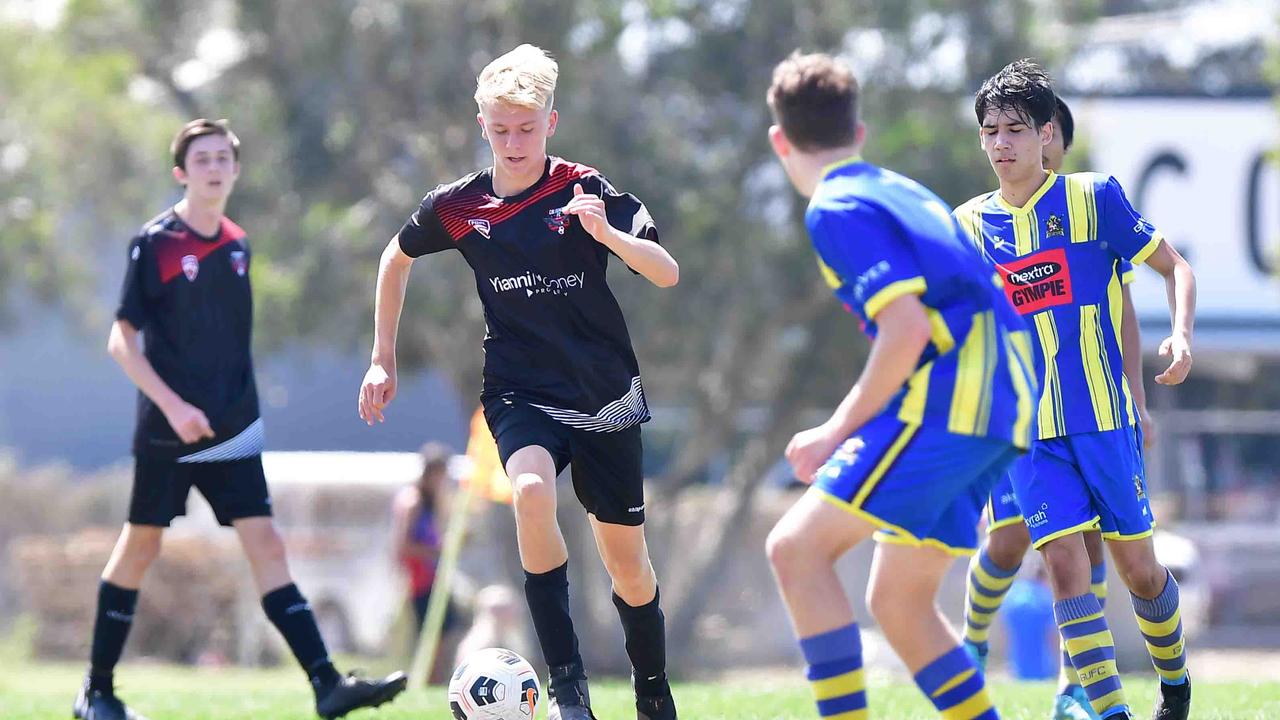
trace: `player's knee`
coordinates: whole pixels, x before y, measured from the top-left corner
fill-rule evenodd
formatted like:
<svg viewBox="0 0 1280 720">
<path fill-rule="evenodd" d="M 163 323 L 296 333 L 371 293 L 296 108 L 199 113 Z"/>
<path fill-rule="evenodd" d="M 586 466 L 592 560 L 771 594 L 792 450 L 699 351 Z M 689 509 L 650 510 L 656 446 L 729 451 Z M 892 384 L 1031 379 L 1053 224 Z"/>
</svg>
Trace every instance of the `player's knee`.
<svg viewBox="0 0 1280 720">
<path fill-rule="evenodd" d="M 513 481 L 513 503 L 518 517 L 522 518 L 546 520 L 554 518 L 556 501 L 554 485 L 535 473 L 520 473 Z"/>
<path fill-rule="evenodd" d="M 865 599 L 869 611 L 878 624 L 884 627 L 893 627 L 905 622 L 917 623 L 922 612 L 927 610 L 933 603 L 932 595 L 926 592 L 921 592 L 915 588 L 891 582 L 880 581 L 871 583 L 867 589 Z"/>
<path fill-rule="evenodd" d="M 783 578 L 786 573 L 800 564 L 808 553 L 813 551 L 805 547 L 803 536 L 780 524 L 773 528 L 766 539 L 766 553 L 770 563 L 779 578 Z"/>
<path fill-rule="evenodd" d="M 1115 563 L 1117 571 L 1127 588 L 1135 595 L 1149 599 L 1158 596 L 1163 590 L 1166 583 L 1168 574 L 1166 569 L 1152 558 L 1123 559 L 1117 558 Z"/>
<path fill-rule="evenodd" d="M 1020 533 L 1016 532 L 1016 525 L 1012 529 L 1002 528 L 989 536 L 986 551 L 989 558 L 997 567 L 1007 570 L 1012 570 L 1019 567 L 1030 545 L 1030 537 L 1024 532 Z"/>
<path fill-rule="evenodd" d="M 618 595 L 629 600 L 640 591 L 653 585 L 655 581 L 653 570 L 651 565 L 646 558 L 637 556 L 628 556 L 624 558 L 612 558 L 607 562 L 606 567 Z"/>
</svg>

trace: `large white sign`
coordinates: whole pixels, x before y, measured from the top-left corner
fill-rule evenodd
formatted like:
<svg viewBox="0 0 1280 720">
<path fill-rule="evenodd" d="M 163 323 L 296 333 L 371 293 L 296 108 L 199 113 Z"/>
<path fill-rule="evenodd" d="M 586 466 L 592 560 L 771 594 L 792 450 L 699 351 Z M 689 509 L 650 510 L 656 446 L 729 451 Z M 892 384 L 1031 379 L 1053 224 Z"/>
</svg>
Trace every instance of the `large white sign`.
<svg viewBox="0 0 1280 720">
<path fill-rule="evenodd" d="M 1280 350 L 1280 175 L 1267 156 L 1280 145 L 1280 127 L 1274 101 L 1264 99 L 1142 98 L 1097 98 L 1072 100 L 1078 141 L 1087 146 L 1093 170 L 1114 175 L 1122 183 L 1133 205 L 1186 256 L 1194 268 L 1198 284 L 1198 336 L 1206 332 L 1215 335 L 1214 346 Z M 1140 269 L 1132 291 L 1143 326 L 1169 319 L 1163 279 L 1148 269 Z"/>
</svg>

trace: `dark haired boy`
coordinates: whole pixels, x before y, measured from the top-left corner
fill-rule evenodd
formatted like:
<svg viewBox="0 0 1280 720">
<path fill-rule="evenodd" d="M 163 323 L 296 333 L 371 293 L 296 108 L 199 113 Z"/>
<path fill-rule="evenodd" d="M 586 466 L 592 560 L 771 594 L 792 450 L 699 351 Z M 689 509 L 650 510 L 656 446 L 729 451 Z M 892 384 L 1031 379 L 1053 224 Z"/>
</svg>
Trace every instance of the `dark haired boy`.
<svg viewBox="0 0 1280 720">
<path fill-rule="evenodd" d="M 955 215 L 997 270 L 1010 301 L 1029 321 L 1042 374 L 1035 440 L 1029 453 L 1013 465 L 1010 479 L 1034 547 L 1042 552 L 1055 597 L 1055 615 L 1068 652 L 1093 710 L 1103 718 L 1131 718 L 1116 668 L 1114 646 L 1098 597 L 1090 590 L 1093 578 L 1083 533 L 1098 527 L 1109 546 L 1119 575 L 1129 589 L 1135 613 L 1162 684 L 1154 717 L 1158 720 L 1186 720 L 1191 700 L 1175 579 L 1155 558 L 1151 535 L 1154 523 L 1147 495 L 1136 404 L 1122 368 L 1121 333 L 1123 262 L 1146 263 L 1166 278 L 1174 333 L 1161 344 L 1160 352 L 1173 360 L 1155 382 L 1170 385 L 1182 383 L 1190 369 L 1195 286 L 1190 266 L 1129 203 L 1116 179 L 1090 172 L 1061 176 L 1043 167 L 1043 150 L 1052 142 L 1057 99 L 1048 75 L 1035 62 L 1019 59 L 982 84 L 974 102 L 981 144 L 999 180 L 1000 189 L 980 196 L 956 209 Z"/>
<path fill-rule="evenodd" d="M 133 444 L 135 467 L 129 516 L 101 578 L 88 674 L 73 707 L 74 717 L 84 720 L 140 720 L 114 693 L 113 676 L 133 620 L 140 584 L 159 552 L 164 531 L 175 517 L 185 514 L 187 496 L 193 486 L 207 499 L 220 525 L 234 527 L 244 549 L 267 616 L 280 632 L 314 687 L 317 714 L 327 719 L 392 700 L 406 685 L 402 672 L 374 681 L 339 674 L 330 659 L 310 606 L 291 578 L 283 542 L 271 518 L 270 499 L 261 461 L 264 439 L 250 350 L 252 303 L 249 278 L 250 248 L 244 231 L 225 215 L 226 204 L 239 174 L 239 140 L 225 121 L 196 119 L 183 126 L 171 143 L 174 179 L 185 188 L 182 200 L 147 223 L 131 242 L 121 301 L 109 336 L 108 351 L 139 389 L 137 424 Z"/>
</svg>

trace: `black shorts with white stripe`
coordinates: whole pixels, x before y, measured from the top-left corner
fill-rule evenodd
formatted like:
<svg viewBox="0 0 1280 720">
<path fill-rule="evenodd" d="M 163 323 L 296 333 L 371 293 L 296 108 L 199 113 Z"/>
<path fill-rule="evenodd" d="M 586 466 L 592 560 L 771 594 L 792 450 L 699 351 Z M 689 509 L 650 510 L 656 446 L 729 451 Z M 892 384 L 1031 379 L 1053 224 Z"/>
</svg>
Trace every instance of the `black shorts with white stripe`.
<svg viewBox="0 0 1280 720">
<path fill-rule="evenodd" d="M 617 431 L 605 432 L 579 429 L 559 422 L 545 411 L 510 396 L 482 398 L 486 420 L 495 439 L 504 468 L 513 454 L 524 447 L 540 446 L 550 454 L 558 474 L 570 467 L 575 493 L 585 510 L 602 523 L 634 526 L 644 524 L 644 509 L 642 445 L 640 426 L 637 422 Z"/>
<path fill-rule="evenodd" d="M 260 454 L 249 458 L 220 462 L 194 462 L 184 463 L 142 456 L 135 459 L 134 481 L 128 520 L 132 524 L 168 527 L 174 518 L 186 514 L 186 503 L 191 487 L 196 487 L 210 505 L 220 525 L 230 526 L 235 519 L 271 516 L 271 503 Z"/>
</svg>

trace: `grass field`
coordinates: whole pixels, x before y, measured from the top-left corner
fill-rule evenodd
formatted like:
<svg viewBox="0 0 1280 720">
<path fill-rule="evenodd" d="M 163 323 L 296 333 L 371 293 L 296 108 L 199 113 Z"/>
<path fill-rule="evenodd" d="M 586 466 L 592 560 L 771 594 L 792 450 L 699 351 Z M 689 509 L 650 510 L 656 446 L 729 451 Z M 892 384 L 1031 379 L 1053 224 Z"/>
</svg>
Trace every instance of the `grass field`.
<svg viewBox="0 0 1280 720">
<path fill-rule="evenodd" d="M 304 720 L 312 718 L 310 692 L 300 674 L 294 670 L 194 669 L 129 663 L 118 674 L 120 694 L 152 720 Z M 798 671 L 749 681 L 683 684 L 675 688 L 681 715 L 685 720 L 813 720 L 817 717 Z M 80 679 L 81 664 L 6 663 L 0 670 L 0 717 L 4 720 L 46 720 L 70 717 L 70 705 Z M 1194 720 L 1272 720 L 1280 717 L 1280 681 L 1272 682 L 1197 684 Z M 872 718 L 888 720 L 932 720 L 937 717 L 911 685 L 873 683 L 868 692 Z M 351 714 L 352 720 L 449 720 L 442 687 L 409 692 L 377 712 L 367 711 Z M 1005 720 L 1045 720 L 1052 689 L 1049 684 L 995 683 L 992 692 Z M 620 682 L 592 683 L 595 711 L 600 720 L 629 720 L 634 717 L 628 686 Z M 1155 682 L 1134 678 L 1125 684 L 1140 719 L 1148 718 Z"/>
</svg>

